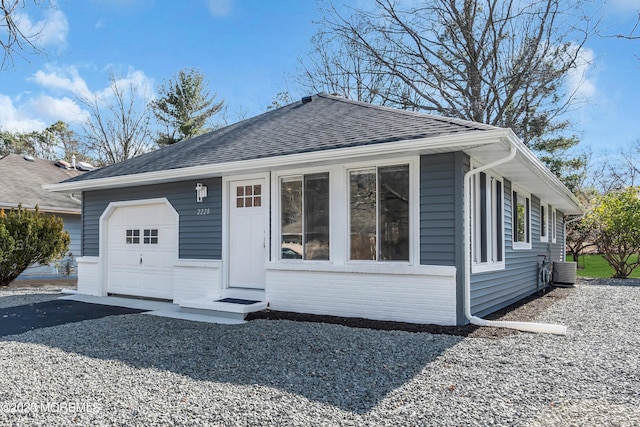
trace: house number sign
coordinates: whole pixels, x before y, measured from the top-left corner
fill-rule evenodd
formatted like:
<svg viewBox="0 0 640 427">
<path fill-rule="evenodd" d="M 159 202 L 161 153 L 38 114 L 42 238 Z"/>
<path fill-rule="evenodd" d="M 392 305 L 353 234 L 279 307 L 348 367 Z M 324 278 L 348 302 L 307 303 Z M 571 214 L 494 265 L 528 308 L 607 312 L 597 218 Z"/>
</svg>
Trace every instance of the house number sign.
<svg viewBox="0 0 640 427">
<path fill-rule="evenodd" d="M 199 208 L 198 210 L 197 208 L 197 213 L 195 213 L 199 216 L 204 215 L 209 215 L 210 213 L 210 208 Z"/>
</svg>

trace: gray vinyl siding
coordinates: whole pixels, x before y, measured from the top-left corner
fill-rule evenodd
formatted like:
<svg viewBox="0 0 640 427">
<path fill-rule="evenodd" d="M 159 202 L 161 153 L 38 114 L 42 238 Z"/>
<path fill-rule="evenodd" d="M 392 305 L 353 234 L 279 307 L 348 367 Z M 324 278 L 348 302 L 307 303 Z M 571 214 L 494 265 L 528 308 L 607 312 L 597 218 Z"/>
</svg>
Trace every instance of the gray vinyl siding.
<svg viewBox="0 0 640 427">
<path fill-rule="evenodd" d="M 83 256 L 99 256 L 99 223 L 100 217 L 110 202 L 139 200 L 166 197 L 179 215 L 179 258 L 188 259 L 221 259 L 222 251 L 222 178 L 212 178 L 214 179 L 197 180 L 208 187 L 208 197 L 201 203 L 196 202 L 196 180 L 162 184 L 86 192 L 83 193 L 83 221 L 82 252 Z M 197 210 L 206 208 L 210 209 L 209 215 L 197 215 Z"/>
<path fill-rule="evenodd" d="M 554 261 L 562 251 L 563 235 L 562 214 L 558 211 L 557 218 L 557 243 L 548 242 L 540 242 L 540 199 L 533 194 L 531 196 L 531 249 L 513 249 L 512 204 L 512 183 L 505 179 L 504 184 L 505 270 L 471 274 L 471 299 L 472 313 L 479 316 L 483 316 L 507 306 L 537 291 L 537 263 L 543 259 L 541 255 L 545 255 Z"/>
<path fill-rule="evenodd" d="M 64 225 L 64 230 L 68 232 L 70 236 L 70 242 L 69 246 L 68 253 L 71 253 L 74 258 L 80 255 L 81 251 L 81 219 L 80 215 L 60 214 L 55 214 L 63 219 Z"/>
<path fill-rule="evenodd" d="M 457 189 L 461 188 L 464 172 L 463 167 L 466 157 L 462 152 L 431 155 L 422 155 L 420 163 L 420 264 L 425 265 L 436 265 L 455 266 L 457 246 L 462 239 L 462 216 L 457 214 L 462 211 L 462 192 Z"/>
<path fill-rule="evenodd" d="M 457 320 L 460 324 L 464 323 L 464 281 L 463 226 L 463 185 L 464 175 L 469 169 L 469 157 L 461 152 L 421 156 L 420 165 L 420 264 L 425 265 L 438 265 L 455 266 L 457 271 L 456 297 L 457 301 Z"/>
</svg>

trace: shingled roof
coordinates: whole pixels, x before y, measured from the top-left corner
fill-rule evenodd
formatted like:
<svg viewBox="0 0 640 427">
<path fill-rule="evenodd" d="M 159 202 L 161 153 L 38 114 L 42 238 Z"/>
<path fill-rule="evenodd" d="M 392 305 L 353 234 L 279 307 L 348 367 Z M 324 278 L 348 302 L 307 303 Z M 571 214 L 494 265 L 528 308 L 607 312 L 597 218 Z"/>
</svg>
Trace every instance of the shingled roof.
<svg viewBox="0 0 640 427">
<path fill-rule="evenodd" d="M 33 159 L 27 160 L 22 155 L 10 154 L 0 159 L 0 207 L 8 208 L 15 207 L 19 204 L 26 208 L 34 208 L 37 204 L 42 211 L 61 213 L 80 213 L 80 203 L 71 199 L 68 194 L 54 193 L 43 189 L 42 185 L 56 183 L 79 175 L 80 171 L 57 167 L 52 161 L 40 159 Z"/>
<path fill-rule="evenodd" d="M 80 181 L 183 168 L 202 165 L 215 164 L 366 145 L 411 140 L 464 132 L 497 129 L 496 127 L 460 120 L 382 107 L 348 100 L 323 93 L 319 93 L 283 107 L 234 124 L 113 165 L 72 178 L 67 182 Z"/>
</svg>

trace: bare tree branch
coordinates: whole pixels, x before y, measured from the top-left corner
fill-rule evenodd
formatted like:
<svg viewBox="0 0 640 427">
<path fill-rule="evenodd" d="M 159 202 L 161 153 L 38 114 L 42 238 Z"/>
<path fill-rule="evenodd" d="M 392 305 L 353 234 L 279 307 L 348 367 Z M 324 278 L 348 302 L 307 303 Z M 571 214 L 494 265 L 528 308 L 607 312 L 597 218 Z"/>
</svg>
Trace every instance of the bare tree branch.
<svg viewBox="0 0 640 427">
<path fill-rule="evenodd" d="M 14 54 L 26 60 L 26 54 L 41 54 L 42 50 L 35 44 L 41 31 L 35 28 L 23 28 L 20 21 L 20 11 L 26 7 L 26 0 L 0 0 L 0 47 L 3 51 L 3 56 L 0 62 L 0 70 L 14 66 Z M 33 0 L 34 5 L 41 6 L 49 1 L 47 0 Z"/>
<path fill-rule="evenodd" d="M 125 84 L 112 74 L 110 78 L 109 94 L 105 95 L 93 93 L 79 101 L 88 108 L 90 115 L 84 127 L 85 143 L 101 164 L 113 164 L 134 157 L 150 150 L 153 146 L 153 139 L 150 124 L 151 114 L 147 99 L 140 89 L 131 83 Z"/>
</svg>

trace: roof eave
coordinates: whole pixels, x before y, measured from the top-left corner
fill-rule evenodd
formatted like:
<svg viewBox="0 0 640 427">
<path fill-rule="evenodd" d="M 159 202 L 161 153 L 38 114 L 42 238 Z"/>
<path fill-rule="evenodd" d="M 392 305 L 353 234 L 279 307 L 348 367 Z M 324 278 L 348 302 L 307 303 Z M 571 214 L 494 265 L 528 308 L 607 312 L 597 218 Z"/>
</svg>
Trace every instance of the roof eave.
<svg viewBox="0 0 640 427">
<path fill-rule="evenodd" d="M 81 215 L 81 208 L 69 208 L 52 206 L 42 205 L 37 205 L 40 212 L 50 213 L 54 214 L 58 214 Z M 35 210 L 35 205 L 20 204 L 6 203 L 0 203 L 0 209 L 14 209 L 20 206 L 25 209 L 30 210 Z"/>
<path fill-rule="evenodd" d="M 524 189 L 552 204 L 556 208 L 567 214 L 583 214 L 585 211 L 579 200 L 560 180 L 557 176 L 546 167 L 535 155 L 510 129 L 502 138 L 502 153 L 492 153 L 491 160 L 500 155 L 506 156 L 511 145 L 516 146 L 517 154 L 515 159 L 496 168 L 496 172 L 513 182 L 520 184 L 524 181 L 528 182 Z M 477 151 L 470 150 L 469 154 L 476 158 L 483 158 Z M 484 159 L 487 163 L 489 159 Z"/>
<path fill-rule="evenodd" d="M 418 153 L 425 154 L 431 151 L 457 151 L 472 147 L 495 143 L 505 136 L 510 130 L 497 128 L 489 130 L 477 130 L 431 137 L 360 146 L 308 152 L 272 157 L 205 165 L 104 178 L 49 184 L 42 186 L 47 190 L 57 192 L 89 191 L 124 187 L 133 185 L 148 185 L 180 180 L 199 179 L 235 173 L 239 170 L 245 172 L 274 169 L 294 165 L 301 165 L 320 162 L 342 161 L 370 156 L 394 156 L 400 153 Z"/>
</svg>

